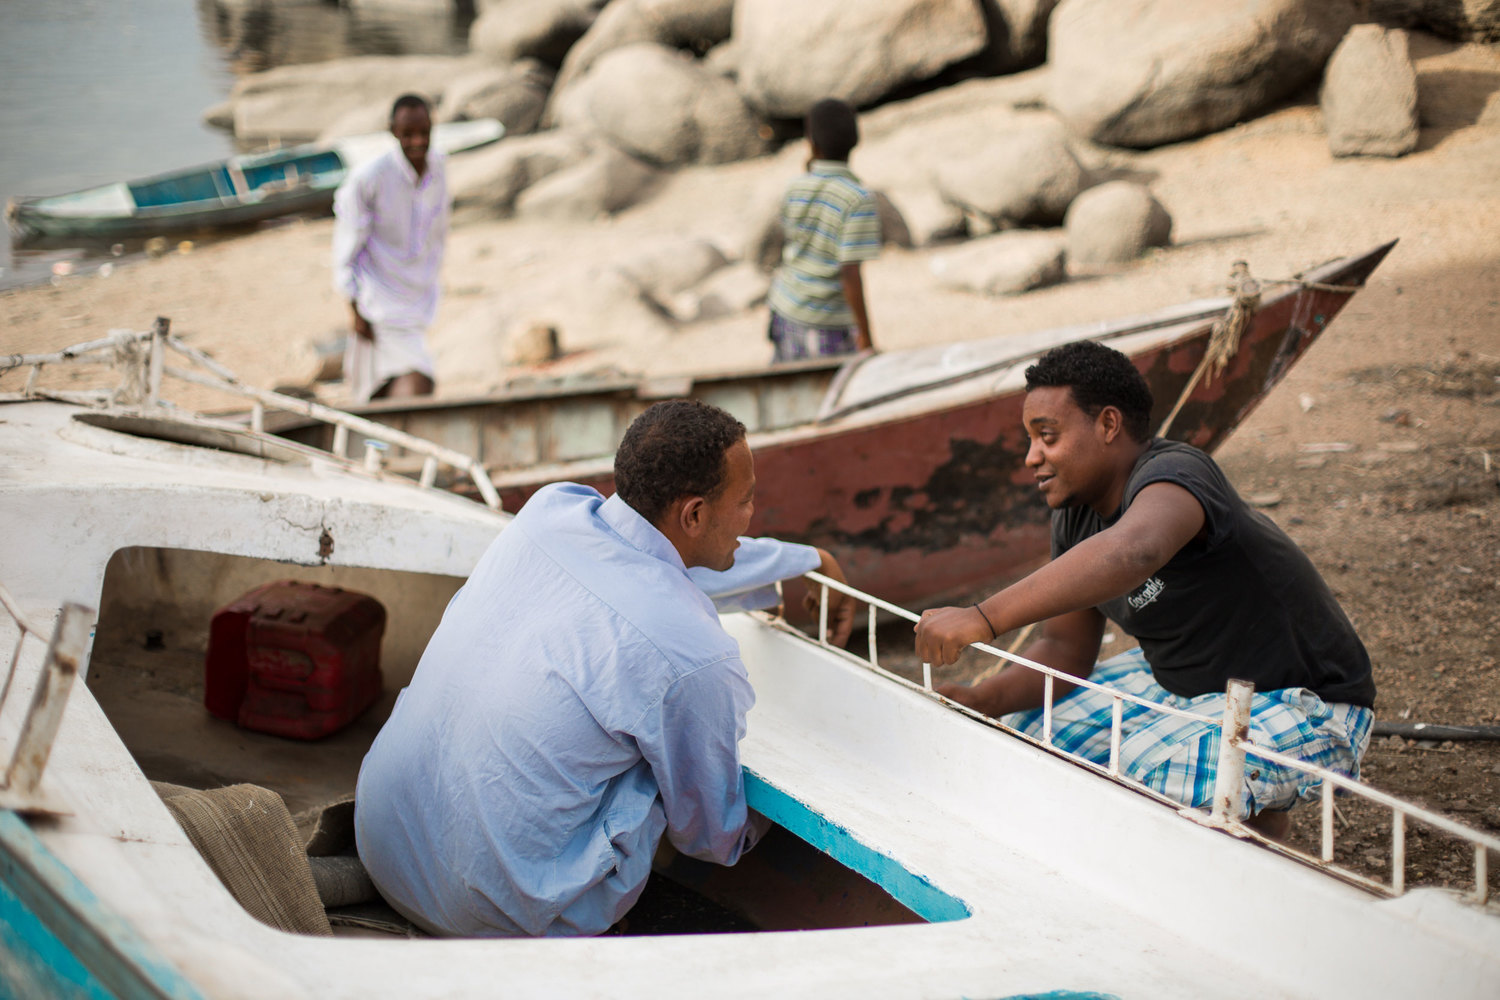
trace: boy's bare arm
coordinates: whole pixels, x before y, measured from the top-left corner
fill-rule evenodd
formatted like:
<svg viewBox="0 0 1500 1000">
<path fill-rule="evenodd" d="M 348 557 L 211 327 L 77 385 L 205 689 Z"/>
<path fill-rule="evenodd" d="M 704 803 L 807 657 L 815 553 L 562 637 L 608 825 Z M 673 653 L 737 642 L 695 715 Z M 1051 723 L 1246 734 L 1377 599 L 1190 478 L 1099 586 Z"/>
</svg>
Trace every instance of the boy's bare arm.
<svg viewBox="0 0 1500 1000">
<path fill-rule="evenodd" d="M 864 295 L 860 262 L 841 264 L 840 275 L 843 294 L 855 319 L 856 345 L 859 350 L 869 350 L 874 348 Z"/>
</svg>

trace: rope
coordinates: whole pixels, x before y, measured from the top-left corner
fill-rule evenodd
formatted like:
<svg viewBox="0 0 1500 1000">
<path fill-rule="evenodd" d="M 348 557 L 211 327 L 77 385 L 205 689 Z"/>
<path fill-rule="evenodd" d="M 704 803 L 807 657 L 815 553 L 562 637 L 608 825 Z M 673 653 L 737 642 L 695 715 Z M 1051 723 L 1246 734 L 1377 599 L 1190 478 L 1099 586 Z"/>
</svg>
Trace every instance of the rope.
<svg viewBox="0 0 1500 1000">
<path fill-rule="evenodd" d="M 1156 434 L 1164 438 L 1187 400 L 1207 372 L 1210 381 L 1219 375 L 1237 352 L 1241 338 L 1249 326 L 1260 303 L 1261 284 L 1250 275 L 1247 262 L 1237 260 L 1232 266 L 1227 290 L 1234 298 L 1225 316 L 1215 322 L 1211 330 L 1205 354 Z"/>
<path fill-rule="evenodd" d="M 1241 338 L 1248 329 L 1260 304 L 1262 287 L 1266 285 L 1296 285 L 1308 290 L 1351 294 L 1363 287 L 1358 285 L 1338 285 L 1295 278 L 1283 279 L 1257 279 L 1252 276 L 1245 261 L 1236 261 L 1232 266 L 1227 288 L 1233 300 L 1226 314 L 1213 325 L 1205 355 L 1157 432 L 1159 437 L 1166 437 L 1173 423 L 1187 400 L 1207 373 L 1209 381 L 1221 374 L 1238 350 Z"/>
</svg>

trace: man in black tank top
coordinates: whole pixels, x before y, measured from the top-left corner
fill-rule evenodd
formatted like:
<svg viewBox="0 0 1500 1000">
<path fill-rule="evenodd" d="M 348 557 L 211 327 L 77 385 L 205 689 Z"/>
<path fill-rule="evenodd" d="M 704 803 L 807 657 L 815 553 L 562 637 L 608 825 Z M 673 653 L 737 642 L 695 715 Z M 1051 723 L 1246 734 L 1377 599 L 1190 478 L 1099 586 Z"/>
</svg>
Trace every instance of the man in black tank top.
<svg viewBox="0 0 1500 1000">
<path fill-rule="evenodd" d="M 1257 744 L 1355 777 L 1368 740 L 1375 694 L 1368 655 L 1344 612 L 1306 555 L 1269 519 L 1246 505 L 1209 455 L 1184 444 L 1149 437 L 1152 396 L 1144 379 L 1123 353 L 1085 340 L 1056 348 L 1028 369 L 1023 420 L 1031 442 L 1025 462 L 1052 511 L 1052 562 L 976 606 L 928 610 L 916 629 L 918 655 L 939 667 L 953 662 L 965 646 L 1037 621 L 1044 624 L 1025 656 L 1058 669 L 1163 704 L 1218 718 L 1228 680 L 1238 678 L 1255 683 L 1251 736 Z M 1206 805 L 1212 794 L 1219 729 L 1126 703 L 1121 752 L 1122 772 L 1189 806 Z M 938 693 L 1022 729 L 1040 734 L 1043 676 L 1024 667 L 1010 666 L 976 686 L 941 685 Z M 1107 763 L 1111 699 L 1097 691 L 1056 682 L 1052 742 L 1097 762 Z M 1285 833 L 1287 809 L 1319 787 L 1319 779 L 1248 756 L 1241 815 L 1273 836 Z M 1140 648 L 1095 666 L 1107 617 L 1140 642 Z"/>
</svg>

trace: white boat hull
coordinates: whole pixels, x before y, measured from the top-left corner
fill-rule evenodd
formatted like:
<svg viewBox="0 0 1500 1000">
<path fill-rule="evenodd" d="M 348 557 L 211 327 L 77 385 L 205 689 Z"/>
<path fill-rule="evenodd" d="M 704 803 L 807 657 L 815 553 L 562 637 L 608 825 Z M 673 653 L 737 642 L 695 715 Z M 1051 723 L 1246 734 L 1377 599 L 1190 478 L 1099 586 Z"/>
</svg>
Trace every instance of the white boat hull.
<svg viewBox="0 0 1500 1000">
<path fill-rule="evenodd" d="M 940 919 L 930 923 L 796 932 L 560 940 L 435 940 L 316 938 L 278 932 L 252 919 L 225 890 L 166 810 L 91 691 L 80 684 L 69 703 L 44 782 L 71 814 L 32 823 L 4 844 L 35 838 L 32 855 L 53 860 L 95 899 L 71 910 L 78 928 L 93 928 L 178 988 L 211 997 L 403 998 L 505 995 L 518 997 L 1013 996 L 1089 991 L 1122 997 L 1494 997 L 1500 990 L 1500 917 L 1434 889 L 1387 900 L 1183 817 L 1174 809 L 940 704 L 934 697 L 755 616 L 729 616 L 758 696 L 743 749 L 744 766 L 761 783 L 756 803 L 911 905 Z M 100 601 L 110 557 L 125 548 L 205 551 L 305 566 L 332 565 L 463 577 L 507 519 L 476 504 L 311 463 L 304 467 L 78 428 L 71 407 L 32 402 L 4 407 L 0 519 L 12 529 L 4 575 L 26 614 L 43 621 L 64 600 Z M 23 705 L 40 656 L 35 643 L 25 646 L 13 705 Z M 19 720 L 12 708 L 0 717 L 0 750 L 14 740 Z"/>
</svg>

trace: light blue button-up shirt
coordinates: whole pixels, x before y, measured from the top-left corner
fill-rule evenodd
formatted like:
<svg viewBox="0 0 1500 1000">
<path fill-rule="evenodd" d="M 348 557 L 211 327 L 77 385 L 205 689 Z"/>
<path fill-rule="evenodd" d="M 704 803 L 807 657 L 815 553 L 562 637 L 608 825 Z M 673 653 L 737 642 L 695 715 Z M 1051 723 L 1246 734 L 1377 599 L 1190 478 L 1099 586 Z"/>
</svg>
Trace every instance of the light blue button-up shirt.
<svg viewBox="0 0 1500 1000">
<path fill-rule="evenodd" d="M 707 592 L 726 595 L 736 611 L 774 598 L 766 584 L 818 567 L 817 550 L 768 539 L 743 539 L 731 571 L 688 571 L 670 541 L 623 501 L 571 483 L 539 490 L 494 542 L 449 605 L 414 674 L 362 764 L 357 791 L 356 825 L 359 853 L 386 900 L 422 928 L 448 935 L 587 935 L 607 930 L 634 904 L 645 884 L 661 835 L 689 856 L 731 865 L 752 843 L 738 749 L 754 697 L 735 641 L 723 630 Z"/>
</svg>

